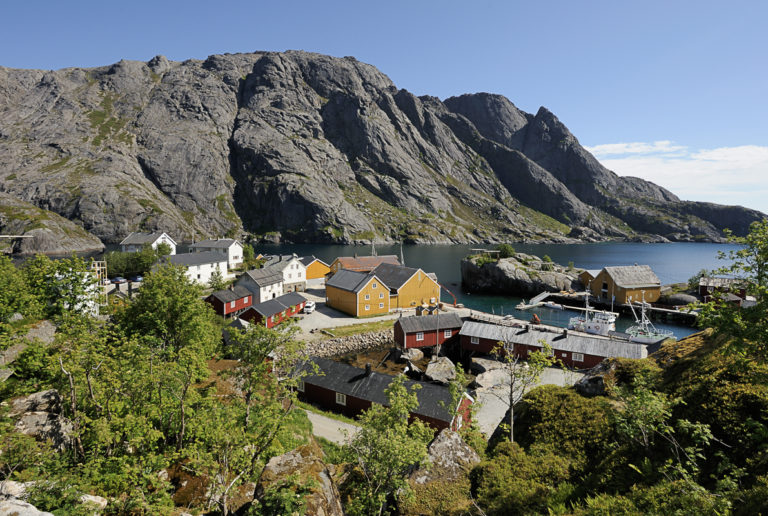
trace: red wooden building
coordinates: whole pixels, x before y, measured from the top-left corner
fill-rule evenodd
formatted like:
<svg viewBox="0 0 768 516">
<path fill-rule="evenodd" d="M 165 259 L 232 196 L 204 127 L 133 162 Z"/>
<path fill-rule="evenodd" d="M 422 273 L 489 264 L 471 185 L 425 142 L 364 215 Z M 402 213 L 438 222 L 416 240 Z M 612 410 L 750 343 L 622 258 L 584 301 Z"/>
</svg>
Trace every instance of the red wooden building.
<svg viewBox="0 0 768 516">
<path fill-rule="evenodd" d="M 267 328 L 271 328 L 277 325 L 300 312 L 304 307 L 307 300 L 300 294 L 296 292 L 292 292 L 267 301 L 253 305 L 238 316 L 246 321 L 259 323 L 264 322 Z"/>
<path fill-rule="evenodd" d="M 458 342 L 458 335 L 463 323 L 462 319 L 454 312 L 444 314 L 403 317 L 399 318 L 394 325 L 394 337 L 396 345 L 401 349 L 428 347 Z"/>
<path fill-rule="evenodd" d="M 365 370 L 323 358 L 312 357 L 305 367 L 309 368 L 313 362 L 318 368 L 317 374 L 311 374 L 303 378 L 298 387 L 300 399 L 343 414 L 353 418 L 376 403 L 387 406 L 388 402 L 385 391 L 395 377 L 372 371 L 369 365 Z M 450 405 L 451 397 L 449 388 L 424 382 L 406 381 L 406 387 L 410 390 L 415 384 L 422 387 L 416 391 L 420 406 L 410 414 L 412 418 L 418 418 L 438 430 L 449 427 L 457 430 L 469 420 L 471 404 L 475 401 L 466 393 L 461 401 L 457 416 L 454 420 L 449 412 L 444 407 Z"/>
<path fill-rule="evenodd" d="M 224 317 L 229 317 L 235 315 L 253 305 L 253 295 L 246 287 L 235 285 L 227 289 L 215 291 L 205 298 L 205 301 L 212 305 L 216 313 Z"/>
<path fill-rule="evenodd" d="M 542 341 L 550 345 L 556 358 L 569 368 L 584 369 L 593 367 L 609 357 L 618 357 L 639 359 L 648 357 L 648 351 L 645 345 L 612 338 L 576 334 L 567 330 L 549 331 L 530 325 L 522 327 L 514 327 L 466 321 L 459 334 L 461 346 L 464 351 L 474 354 L 491 354 L 502 341 L 513 347 L 515 355 L 524 358 L 531 353 L 542 349 Z"/>
</svg>

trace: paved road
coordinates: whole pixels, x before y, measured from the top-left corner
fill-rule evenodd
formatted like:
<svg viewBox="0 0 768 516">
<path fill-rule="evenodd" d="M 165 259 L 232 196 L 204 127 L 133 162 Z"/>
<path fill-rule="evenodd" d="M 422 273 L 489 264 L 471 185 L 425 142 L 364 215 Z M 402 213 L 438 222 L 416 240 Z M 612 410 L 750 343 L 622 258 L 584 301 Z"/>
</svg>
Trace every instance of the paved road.
<svg viewBox="0 0 768 516">
<path fill-rule="evenodd" d="M 315 436 L 322 437 L 338 444 L 343 444 L 359 430 L 357 426 L 330 418 L 307 410 L 308 417 L 313 426 L 313 433 Z"/>
</svg>

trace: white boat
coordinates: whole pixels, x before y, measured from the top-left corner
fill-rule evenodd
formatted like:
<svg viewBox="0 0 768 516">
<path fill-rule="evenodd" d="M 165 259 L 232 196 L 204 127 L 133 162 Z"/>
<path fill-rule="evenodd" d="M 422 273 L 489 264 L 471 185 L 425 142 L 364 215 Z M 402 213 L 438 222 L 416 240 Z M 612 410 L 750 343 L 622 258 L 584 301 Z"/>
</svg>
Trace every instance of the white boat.
<svg viewBox="0 0 768 516">
<path fill-rule="evenodd" d="M 585 304 L 586 310 L 583 316 L 572 317 L 569 321 L 568 329 L 594 334 L 606 336 L 612 331 L 616 330 L 615 322 L 618 314 L 606 311 L 597 311 L 591 310 L 588 301 L 588 294 L 585 298 Z"/>
<path fill-rule="evenodd" d="M 563 304 L 559 304 L 552 301 L 548 301 L 542 304 L 542 306 L 546 308 L 558 310 L 564 310 Z"/>
<path fill-rule="evenodd" d="M 636 324 L 628 328 L 625 332 L 630 336 L 629 341 L 644 344 L 652 344 L 668 338 L 675 338 L 674 333 L 670 330 L 660 330 L 655 327 L 647 316 L 646 310 L 650 305 L 643 300 L 640 304 L 640 319 L 637 315 L 632 304 L 629 304 L 635 318 Z"/>
</svg>

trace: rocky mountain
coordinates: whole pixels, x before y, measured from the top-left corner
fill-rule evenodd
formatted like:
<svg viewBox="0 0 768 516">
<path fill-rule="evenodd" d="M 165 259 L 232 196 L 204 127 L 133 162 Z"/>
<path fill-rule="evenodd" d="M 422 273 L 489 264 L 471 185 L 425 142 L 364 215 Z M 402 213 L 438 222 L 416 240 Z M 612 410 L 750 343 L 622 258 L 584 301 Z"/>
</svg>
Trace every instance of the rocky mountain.
<svg viewBox="0 0 768 516">
<path fill-rule="evenodd" d="M 104 242 L 117 242 L 132 230 L 165 230 L 178 240 L 247 232 L 264 238 L 291 241 L 338 242 L 402 240 L 416 242 L 455 242 L 582 239 L 719 240 L 726 226 L 739 235 L 764 214 L 743 208 L 681 201 L 672 193 L 642 179 L 619 177 L 598 163 L 554 115 L 543 107 L 534 115 L 523 112 L 502 96 L 482 93 L 446 99 L 419 97 L 398 88 L 376 68 L 354 59 L 295 52 L 214 55 L 203 61 L 171 62 L 159 55 L 146 63 L 125 61 L 94 69 L 69 68 L 56 71 L 0 69 L 0 193 L 65 217 Z"/>
</svg>

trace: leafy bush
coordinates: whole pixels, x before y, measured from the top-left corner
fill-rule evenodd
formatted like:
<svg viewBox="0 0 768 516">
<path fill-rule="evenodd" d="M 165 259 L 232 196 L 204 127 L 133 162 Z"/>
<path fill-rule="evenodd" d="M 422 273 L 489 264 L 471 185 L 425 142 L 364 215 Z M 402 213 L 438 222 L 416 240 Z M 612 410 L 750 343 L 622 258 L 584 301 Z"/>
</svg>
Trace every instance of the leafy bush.
<svg viewBox="0 0 768 516">
<path fill-rule="evenodd" d="M 497 248 L 500 251 L 499 256 L 501 258 L 509 258 L 514 256 L 516 252 L 513 246 L 509 244 L 499 244 Z"/>
</svg>

